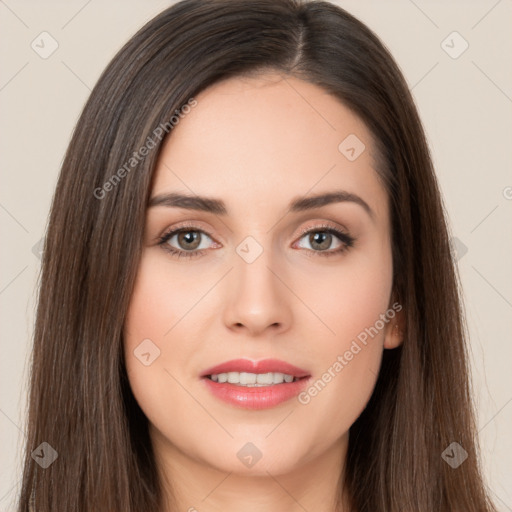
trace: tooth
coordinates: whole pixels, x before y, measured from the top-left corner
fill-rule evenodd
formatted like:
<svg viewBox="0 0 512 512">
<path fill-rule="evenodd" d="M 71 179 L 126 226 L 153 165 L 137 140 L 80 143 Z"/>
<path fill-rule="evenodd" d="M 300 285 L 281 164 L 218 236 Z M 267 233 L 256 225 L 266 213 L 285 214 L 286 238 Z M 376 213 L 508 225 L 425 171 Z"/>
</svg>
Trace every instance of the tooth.
<svg viewBox="0 0 512 512">
<path fill-rule="evenodd" d="M 228 383 L 239 383 L 240 376 L 239 372 L 228 372 L 228 380 L 227 378 Z"/>
<path fill-rule="evenodd" d="M 289 383 L 293 381 L 294 377 L 291 375 L 284 375 L 284 381 L 287 383 Z"/>
<path fill-rule="evenodd" d="M 273 380 L 273 373 L 268 373 L 264 374 L 258 374 L 257 377 L 257 383 L 260 384 L 272 384 Z"/>
<path fill-rule="evenodd" d="M 245 372 L 241 372 L 240 375 L 239 381 L 241 385 L 251 385 L 256 383 L 256 374 L 252 373 Z"/>
<path fill-rule="evenodd" d="M 222 374 L 218 374 L 218 381 L 219 383 L 223 383 L 227 382 L 228 378 L 228 374 L 226 373 L 220 373 Z"/>
<path fill-rule="evenodd" d="M 251 384 L 252 385 L 256 384 L 257 378 L 257 374 L 253 373 L 247 373 L 247 384 Z"/>
<path fill-rule="evenodd" d="M 273 374 L 273 383 L 275 384 L 279 384 L 283 382 L 284 380 L 284 375 L 283 373 L 275 372 Z"/>
<path fill-rule="evenodd" d="M 213 380 L 215 382 L 219 381 L 218 380 L 218 375 L 211 375 L 211 380 Z"/>
</svg>

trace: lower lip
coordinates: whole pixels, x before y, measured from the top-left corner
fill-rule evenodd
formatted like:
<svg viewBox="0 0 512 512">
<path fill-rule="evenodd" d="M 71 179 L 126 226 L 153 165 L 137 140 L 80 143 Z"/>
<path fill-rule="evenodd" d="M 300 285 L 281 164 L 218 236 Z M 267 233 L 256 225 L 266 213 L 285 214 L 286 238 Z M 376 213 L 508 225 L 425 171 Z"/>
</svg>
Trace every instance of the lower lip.
<svg viewBox="0 0 512 512">
<path fill-rule="evenodd" d="M 254 387 L 248 387 L 227 383 L 221 383 L 215 382 L 208 378 L 202 379 L 211 393 L 218 398 L 229 404 L 236 406 L 240 408 L 255 410 L 267 409 L 278 405 L 295 397 L 306 387 L 309 376 L 290 383 L 285 383 L 268 386 Z"/>
</svg>

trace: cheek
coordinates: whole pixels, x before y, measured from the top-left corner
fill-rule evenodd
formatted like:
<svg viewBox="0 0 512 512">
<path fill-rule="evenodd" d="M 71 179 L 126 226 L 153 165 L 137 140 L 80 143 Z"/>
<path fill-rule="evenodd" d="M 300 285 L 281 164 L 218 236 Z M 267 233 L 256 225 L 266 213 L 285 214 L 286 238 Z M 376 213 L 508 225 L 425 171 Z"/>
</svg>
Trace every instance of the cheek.
<svg viewBox="0 0 512 512">
<path fill-rule="evenodd" d="M 124 330 L 124 354 L 127 373 L 132 391 L 143 411 L 150 417 L 156 411 L 161 411 L 163 403 L 170 400 L 172 393 L 178 387 L 172 377 L 176 369 L 186 365 L 195 349 L 193 343 L 171 344 L 172 335 L 181 328 L 180 320 L 184 318 L 197 298 L 197 289 L 193 293 L 194 283 L 180 283 L 176 272 L 172 276 L 166 275 L 166 268 L 150 254 L 146 254 L 142 258 L 127 314 Z"/>
<path fill-rule="evenodd" d="M 157 343 L 165 338 L 180 319 L 184 317 L 198 297 L 198 283 L 193 282 L 189 275 L 184 279 L 184 272 L 169 272 L 171 265 L 165 265 L 165 259 L 156 257 L 153 253 L 148 253 L 142 257 L 134 290 L 128 312 L 126 326 L 127 334 L 131 339 L 153 337 Z"/>
<path fill-rule="evenodd" d="M 389 305 L 392 283 L 391 263 L 388 265 L 384 261 L 345 273 L 340 278 L 340 285 L 332 293 L 330 297 L 331 303 L 329 319 L 340 337 L 339 341 L 344 345 L 347 341 L 355 338 L 360 335 L 364 338 L 364 332 L 376 325 L 380 333 L 374 337 L 381 341 L 384 333 L 382 321 L 378 323 L 380 316 L 385 313 Z"/>
</svg>

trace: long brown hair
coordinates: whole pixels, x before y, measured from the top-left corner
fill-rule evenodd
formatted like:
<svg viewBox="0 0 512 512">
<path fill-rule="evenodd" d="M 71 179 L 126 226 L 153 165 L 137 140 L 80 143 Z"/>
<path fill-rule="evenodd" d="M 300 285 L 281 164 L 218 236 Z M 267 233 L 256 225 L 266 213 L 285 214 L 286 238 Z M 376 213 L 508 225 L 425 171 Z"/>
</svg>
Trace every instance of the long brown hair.
<svg viewBox="0 0 512 512">
<path fill-rule="evenodd" d="M 351 428 L 345 474 L 338 486 L 347 488 L 352 510 L 360 512 L 462 511 L 471 512 L 496 511 L 487 494 L 479 466 L 477 436 L 472 401 L 460 286 L 451 251 L 443 205 L 420 119 L 403 76 L 386 48 L 373 32 L 343 9 L 327 2 L 300 0 L 186 0 L 176 3 L 147 23 L 118 53 L 101 76 L 83 110 L 66 153 L 51 208 L 43 257 L 33 352 L 24 473 L 18 512 L 66 511 L 153 512 L 162 509 L 163 497 L 149 437 L 147 420 L 130 391 L 123 356 L 123 325 L 139 262 L 145 218 L 155 164 L 164 138 L 155 136 L 163 125 L 172 137 L 168 119 L 204 89 L 221 79 L 269 70 L 286 73 L 322 87 L 352 109 L 364 121 L 374 137 L 380 156 L 380 175 L 390 197 L 395 294 L 407 313 L 403 346 L 385 351 L 376 387 L 367 407 Z M 55 450 L 59 457 L 44 469 L 31 454 L 44 441 Z M 452 442 L 469 454 L 466 460 L 455 469 L 441 457 Z M 149 145 L 148 136 L 155 146 L 141 158 L 139 149 Z"/>
</svg>

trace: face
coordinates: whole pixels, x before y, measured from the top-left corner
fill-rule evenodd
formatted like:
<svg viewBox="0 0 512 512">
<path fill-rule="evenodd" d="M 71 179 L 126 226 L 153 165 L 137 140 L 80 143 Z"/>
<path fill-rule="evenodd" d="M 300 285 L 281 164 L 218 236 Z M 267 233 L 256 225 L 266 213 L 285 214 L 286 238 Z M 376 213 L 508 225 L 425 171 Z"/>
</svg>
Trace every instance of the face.
<svg viewBox="0 0 512 512">
<path fill-rule="evenodd" d="M 388 198 L 375 169 L 373 140 L 364 124 L 342 103 L 319 87 L 288 76 L 270 74 L 251 78 L 232 78 L 214 85 L 196 97 L 197 104 L 173 129 L 160 154 L 147 214 L 143 252 L 125 326 L 125 359 L 130 383 L 135 397 L 149 421 L 156 452 L 193 460 L 198 464 L 228 472 L 259 474 L 283 474 L 330 453 L 341 455 L 348 440 L 348 430 L 366 406 L 376 382 L 383 350 L 401 343 L 395 328 L 401 307 L 393 302 L 391 240 Z M 219 202 L 180 200 L 170 194 L 207 197 Z"/>
</svg>

